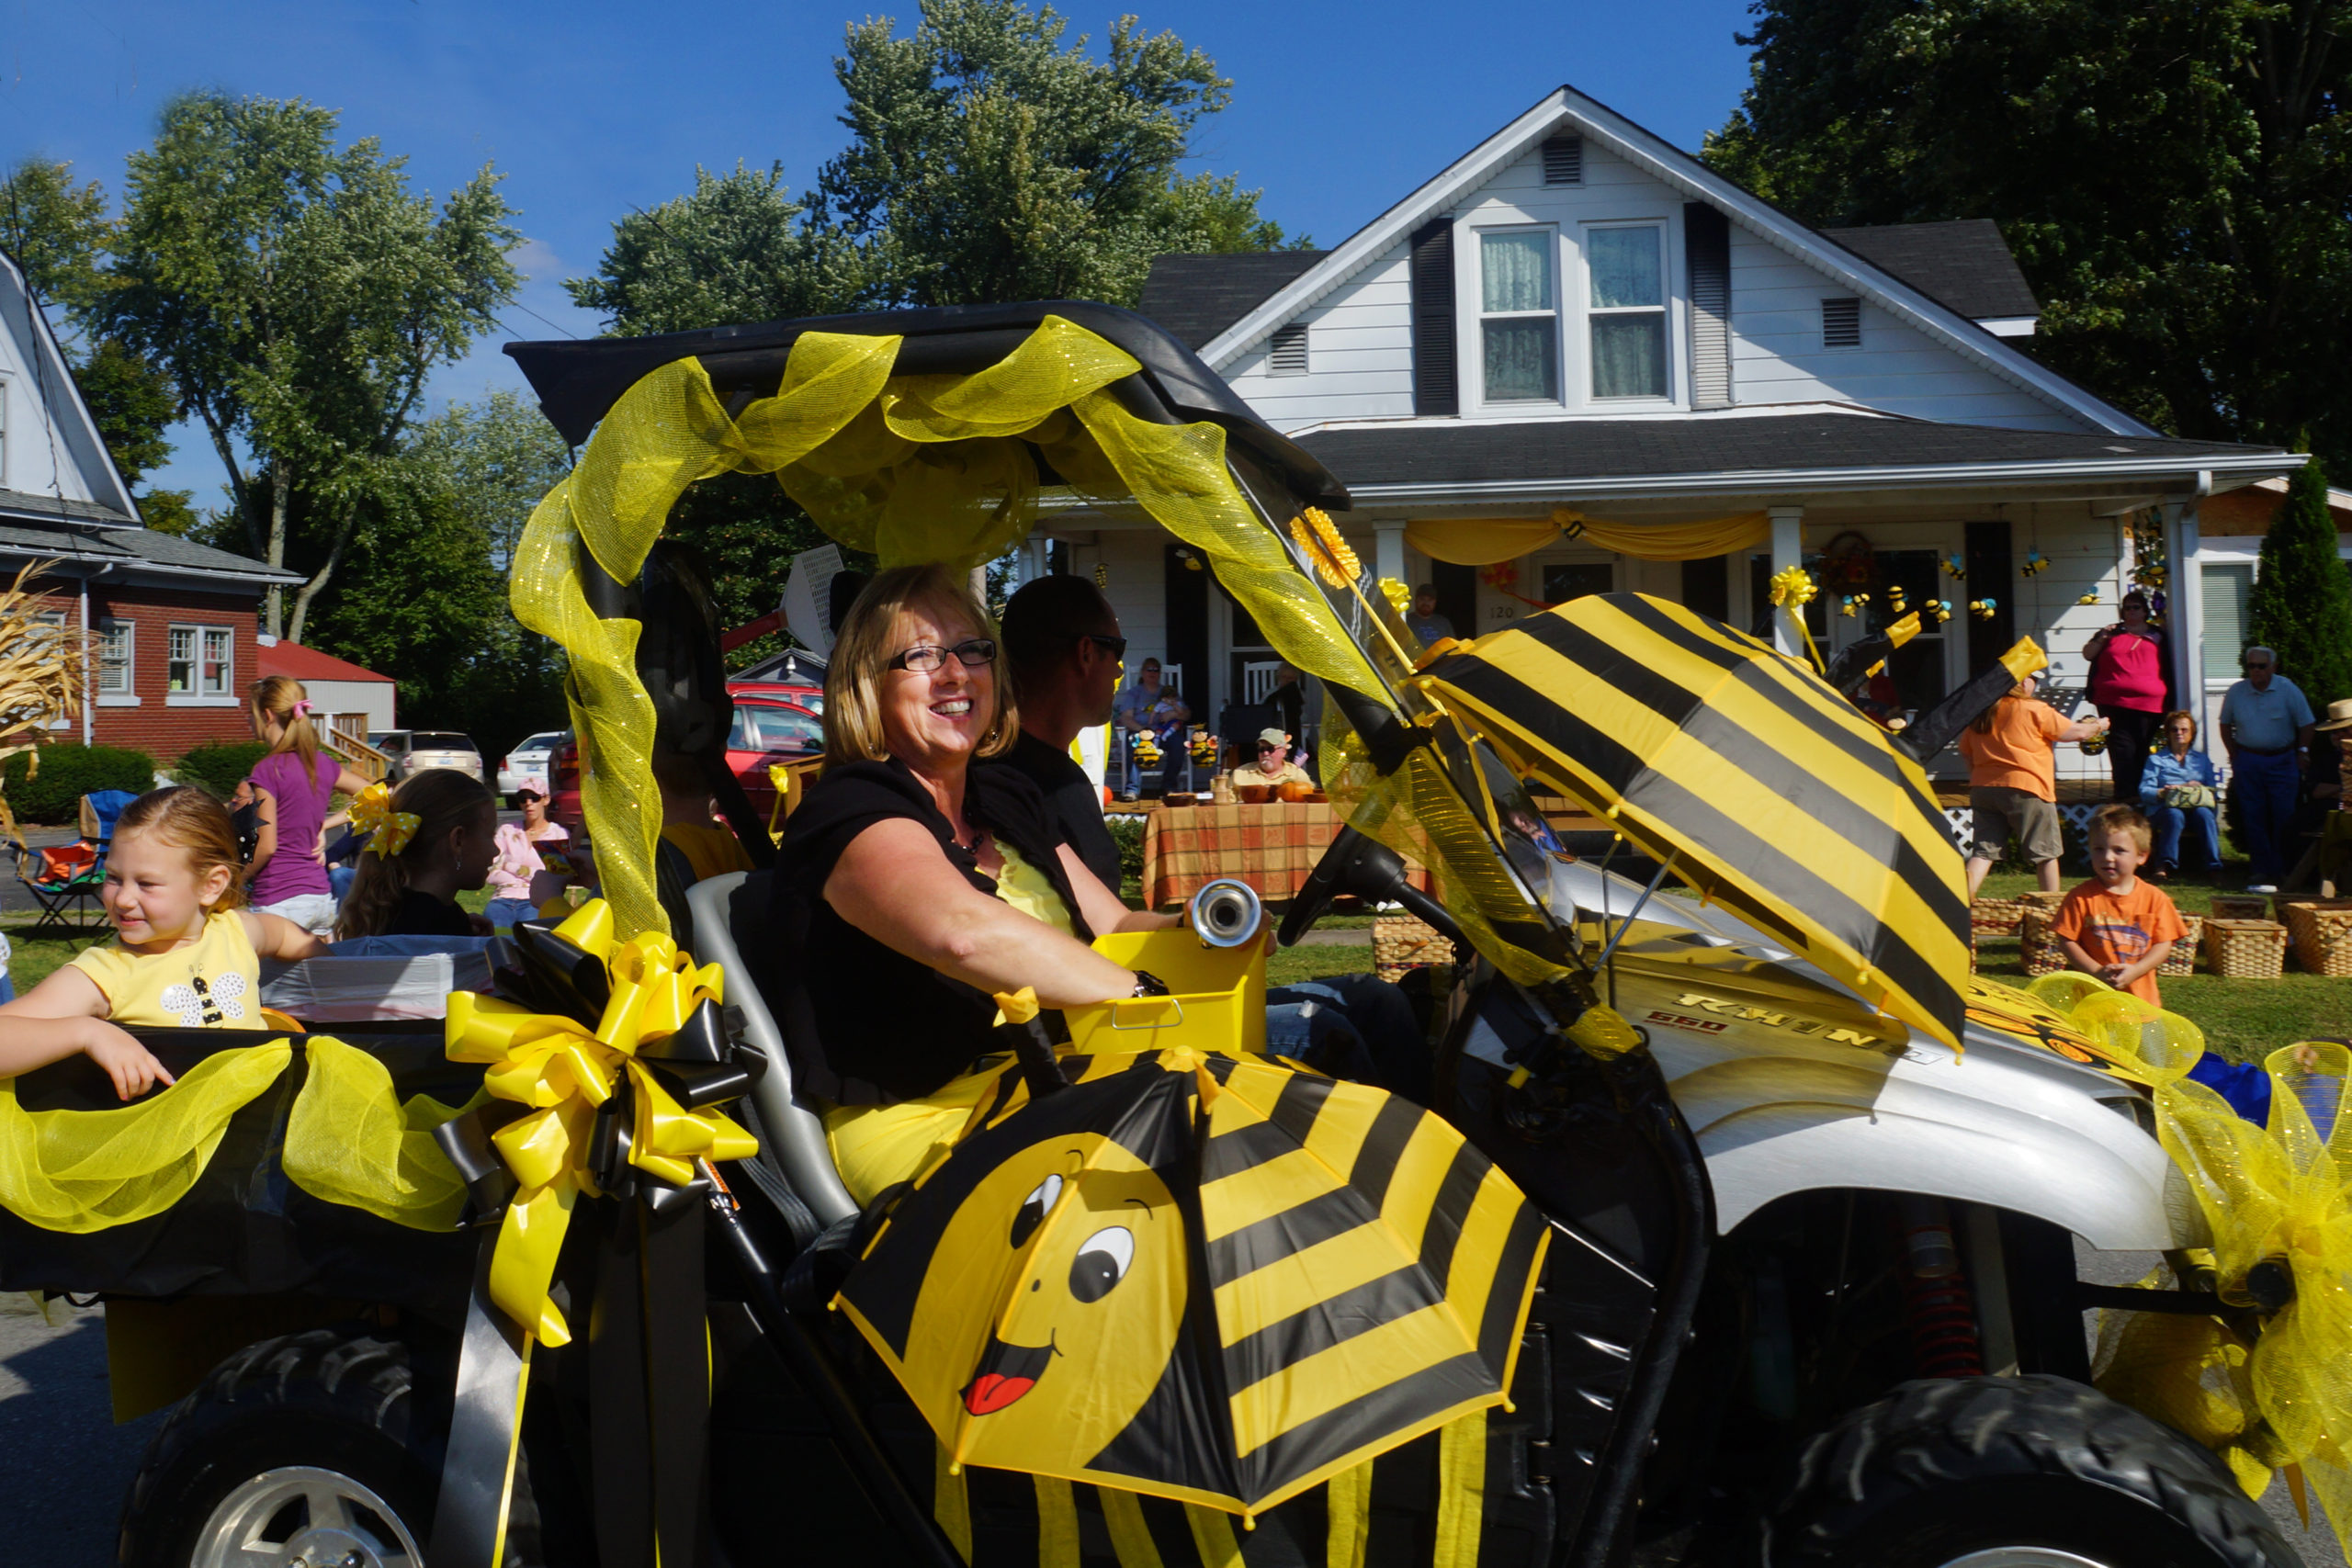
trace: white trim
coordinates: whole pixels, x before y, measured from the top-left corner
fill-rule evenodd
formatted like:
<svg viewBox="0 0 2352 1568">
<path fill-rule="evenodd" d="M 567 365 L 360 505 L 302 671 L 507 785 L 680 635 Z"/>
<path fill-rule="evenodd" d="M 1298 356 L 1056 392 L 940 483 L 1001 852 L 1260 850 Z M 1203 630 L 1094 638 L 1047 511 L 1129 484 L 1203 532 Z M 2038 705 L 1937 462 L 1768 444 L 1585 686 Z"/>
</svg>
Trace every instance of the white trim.
<svg viewBox="0 0 2352 1568">
<path fill-rule="evenodd" d="M 53 427 L 62 413 L 77 420 L 87 455 L 95 457 L 99 472 L 84 472 L 83 453 L 74 452 L 72 443 L 61 442 L 58 461 L 72 458 L 96 505 L 111 505 L 131 519 L 124 525 L 96 524 L 101 526 L 144 526 L 136 503 L 88 410 L 45 312 L 35 305 L 23 273 L 11 257 L 0 252 L 0 281 L 11 286 L 25 319 L 34 322 L 33 342 L 26 345 L 29 355 L 46 356 L 38 385 L 51 385 L 61 389 L 51 400 L 62 408 L 41 406 L 35 411 Z M 98 500 L 98 492 L 111 486 L 112 501 Z M 62 486 L 62 475 L 54 475 L 51 481 Z"/>
<path fill-rule="evenodd" d="M 165 705 L 172 707 L 237 707 L 243 700 L 236 696 L 197 696 L 181 694 L 166 694 Z"/>
<path fill-rule="evenodd" d="M 1981 328 L 1997 337 L 2030 337 L 2035 335 L 2038 328 L 2038 316 L 2018 316 L 2015 317 L 1976 318 L 1974 322 Z"/>
<path fill-rule="evenodd" d="M 111 707 L 135 707 L 142 705 L 141 700 L 137 694 L 99 694 L 96 699 L 96 705 L 103 708 Z"/>
<path fill-rule="evenodd" d="M 1293 282 L 1275 292 L 1200 349 L 1201 359 L 1221 373 L 1281 325 L 1370 265 L 1422 222 L 1443 212 L 1529 148 L 1562 129 L 1572 130 L 1684 197 L 1717 208 L 1760 237 L 1996 377 L 2104 431 L 2154 437 L 2161 433 L 2041 366 L 1976 322 L 1778 211 L 1647 130 L 1565 85 L 1351 236 Z"/>
</svg>

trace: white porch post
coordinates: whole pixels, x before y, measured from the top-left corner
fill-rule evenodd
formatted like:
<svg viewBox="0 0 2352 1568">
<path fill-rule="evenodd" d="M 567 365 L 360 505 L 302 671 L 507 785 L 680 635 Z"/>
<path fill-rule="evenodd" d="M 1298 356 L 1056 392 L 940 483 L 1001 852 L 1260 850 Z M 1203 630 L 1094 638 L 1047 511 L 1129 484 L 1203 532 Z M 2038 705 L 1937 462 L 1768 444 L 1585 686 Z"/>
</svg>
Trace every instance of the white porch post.
<svg viewBox="0 0 2352 1568">
<path fill-rule="evenodd" d="M 1767 509 L 1770 531 L 1771 573 L 1776 576 L 1784 570 L 1803 565 L 1802 521 L 1804 509 L 1801 506 L 1775 506 Z M 1775 614 L 1773 623 L 1775 646 L 1782 652 L 1793 658 L 1803 657 L 1804 640 L 1799 626 L 1792 616 L 1804 614 L 1802 609 L 1783 609 Z"/>
<path fill-rule="evenodd" d="M 1409 589 L 1414 586 L 1407 577 L 1405 533 L 1408 525 L 1402 521 L 1389 522 L 1375 522 L 1375 573 L 1378 578 L 1392 579 L 1403 583 Z"/>
<path fill-rule="evenodd" d="M 2166 626 L 2180 705 L 2198 718 L 2199 746 L 2211 750 L 2206 732 L 2205 673 L 2202 654 L 2202 599 L 2201 569 L 2197 558 L 2201 544 L 2199 502 L 2211 489 L 2211 474 L 2200 471 L 2196 491 L 2188 500 L 2165 508 L 2165 543 L 2168 568 Z"/>
<path fill-rule="evenodd" d="M 79 628 L 82 644 L 84 672 L 82 701 L 82 728 L 83 742 L 85 747 L 94 745 L 94 705 L 96 680 L 94 652 L 90 641 L 89 571 L 85 569 L 80 580 L 79 593 Z"/>
<path fill-rule="evenodd" d="M 1034 532 L 1023 542 L 1019 576 L 1023 583 L 1046 575 L 1048 555 L 1050 543 L 1042 533 Z"/>
</svg>

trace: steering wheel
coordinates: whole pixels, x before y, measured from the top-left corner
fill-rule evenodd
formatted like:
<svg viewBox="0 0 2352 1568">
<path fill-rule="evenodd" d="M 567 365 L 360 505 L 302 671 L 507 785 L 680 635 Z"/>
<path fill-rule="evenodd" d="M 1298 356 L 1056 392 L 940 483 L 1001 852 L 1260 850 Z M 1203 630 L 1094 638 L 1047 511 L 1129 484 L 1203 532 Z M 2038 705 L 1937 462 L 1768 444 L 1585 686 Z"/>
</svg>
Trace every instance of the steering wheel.
<svg viewBox="0 0 2352 1568">
<path fill-rule="evenodd" d="M 1293 946 L 1327 912 L 1334 897 L 1348 894 L 1374 905 L 1394 901 L 1456 944 L 1465 942 L 1458 925 L 1437 899 L 1411 886 L 1404 860 L 1398 853 L 1351 827 L 1342 827 L 1291 901 L 1276 937 L 1281 946 Z"/>
</svg>

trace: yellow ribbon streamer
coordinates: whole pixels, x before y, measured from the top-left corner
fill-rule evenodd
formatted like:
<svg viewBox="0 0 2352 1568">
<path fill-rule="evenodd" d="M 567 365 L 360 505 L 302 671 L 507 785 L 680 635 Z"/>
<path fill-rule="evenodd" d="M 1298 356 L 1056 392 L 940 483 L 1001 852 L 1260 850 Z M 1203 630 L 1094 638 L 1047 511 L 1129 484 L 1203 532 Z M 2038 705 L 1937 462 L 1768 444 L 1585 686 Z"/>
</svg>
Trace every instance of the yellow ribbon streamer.
<svg viewBox="0 0 2352 1568">
<path fill-rule="evenodd" d="M 417 814 L 391 810 L 391 790 L 380 782 L 368 785 L 352 802 L 348 812 L 354 829 L 368 836 L 365 849 L 383 859 L 397 856 L 404 851 L 419 828 L 421 819 Z"/>
<path fill-rule="evenodd" d="M 447 1054 L 454 1060 L 485 1064 L 484 1086 L 492 1096 L 528 1106 L 530 1112 L 501 1128 L 491 1140 L 522 1189 L 510 1203 L 492 1258 L 491 1299 L 527 1332 L 552 1347 L 569 1343 L 571 1330 L 548 1294 L 558 1254 L 578 1194 L 598 1195 L 587 1161 L 596 1110 L 628 1083 L 634 1110 L 629 1163 L 650 1175 L 679 1185 L 693 1179 L 696 1159 L 734 1160 L 756 1154 L 756 1142 L 744 1129 L 717 1111 L 692 1111 L 681 1105 L 639 1055 L 642 1048 L 678 1031 L 705 998 L 721 999 L 724 980 L 718 964 L 698 967 L 663 933 L 649 931 L 620 942 L 609 905 L 594 899 L 557 928 L 556 933 L 605 964 L 611 995 L 593 1032 L 568 1017 L 534 1013 L 523 1005 L 469 991 L 451 995 L 447 1021 Z"/>
</svg>

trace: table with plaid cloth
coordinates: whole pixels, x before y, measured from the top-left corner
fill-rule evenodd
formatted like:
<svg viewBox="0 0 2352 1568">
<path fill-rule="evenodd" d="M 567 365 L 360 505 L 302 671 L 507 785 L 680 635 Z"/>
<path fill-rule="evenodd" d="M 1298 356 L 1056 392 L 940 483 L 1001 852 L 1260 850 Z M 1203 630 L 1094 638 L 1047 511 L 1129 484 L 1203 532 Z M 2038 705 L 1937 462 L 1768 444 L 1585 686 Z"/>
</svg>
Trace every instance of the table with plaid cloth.
<svg viewBox="0 0 2352 1568">
<path fill-rule="evenodd" d="M 1147 908 L 1155 909 L 1187 901 L 1203 885 L 1220 877 L 1233 877 L 1250 885 L 1268 901 L 1288 900 L 1295 895 L 1344 822 L 1330 803 L 1271 803 L 1158 807 L 1147 814 L 1141 882 Z M 1417 865 L 1410 868 L 1414 886 L 1427 888 L 1428 875 Z"/>
</svg>

